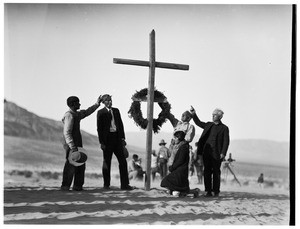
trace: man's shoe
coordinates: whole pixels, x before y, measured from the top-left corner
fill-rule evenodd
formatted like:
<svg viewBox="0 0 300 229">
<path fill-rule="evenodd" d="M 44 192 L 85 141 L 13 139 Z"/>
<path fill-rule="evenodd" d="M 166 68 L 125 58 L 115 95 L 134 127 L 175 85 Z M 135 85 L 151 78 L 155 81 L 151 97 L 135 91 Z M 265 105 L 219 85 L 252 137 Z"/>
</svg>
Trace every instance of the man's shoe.
<svg viewBox="0 0 300 229">
<path fill-rule="evenodd" d="M 121 190 L 131 190 L 135 189 L 135 188 L 129 185 L 128 186 L 122 187 L 121 186 Z"/>
<path fill-rule="evenodd" d="M 69 189 L 70 187 L 65 186 L 61 186 L 61 189 L 59 190 L 64 191 L 69 191 Z"/>
<path fill-rule="evenodd" d="M 103 189 L 110 190 L 110 187 L 108 186 L 104 186 Z"/>
<path fill-rule="evenodd" d="M 219 192 L 215 192 L 214 195 L 216 197 L 220 196 L 219 195 Z"/>
<path fill-rule="evenodd" d="M 75 191 L 83 191 L 83 188 L 81 187 L 73 187 L 72 190 Z"/>
<path fill-rule="evenodd" d="M 207 192 L 204 196 L 205 197 L 212 197 L 213 196 L 211 192 Z"/>
</svg>

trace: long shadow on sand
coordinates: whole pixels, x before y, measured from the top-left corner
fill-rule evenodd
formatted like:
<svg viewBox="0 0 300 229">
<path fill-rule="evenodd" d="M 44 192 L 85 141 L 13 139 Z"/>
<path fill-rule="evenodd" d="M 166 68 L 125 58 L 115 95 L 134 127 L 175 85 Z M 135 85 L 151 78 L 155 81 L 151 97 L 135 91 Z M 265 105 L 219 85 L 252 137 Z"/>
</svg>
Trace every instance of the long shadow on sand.
<svg viewBox="0 0 300 229">
<path fill-rule="evenodd" d="M 105 190 L 101 188 L 89 188 L 83 191 L 61 191 L 56 188 L 41 188 L 24 187 L 20 188 L 5 188 L 4 193 L 4 223 L 7 224 L 152 224 L 156 222 L 171 224 L 176 224 L 196 218 L 202 219 L 204 221 L 213 217 L 216 219 L 221 220 L 227 217 L 246 217 L 249 211 L 243 204 L 253 202 L 276 202 L 280 201 L 289 202 L 289 197 L 285 195 L 273 195 L 242 192 L 222 192 L 219 197 L 206 198 L 200 195 L 198 198 L 191 198 L 187 197 L 181 198 L 168 195 L 163 189 L 151 189 L 149 192 L 142 189 L 136 189 L 132 191 L 124 191 L 113 187 L 109 190 Z M 270 217 L 271 213 L 255 211 L 256 217 Z M 216 208 L 211 208 L 212 204 Z M 243 207 L 234 205 L 242 205 Z"/>
</svg>

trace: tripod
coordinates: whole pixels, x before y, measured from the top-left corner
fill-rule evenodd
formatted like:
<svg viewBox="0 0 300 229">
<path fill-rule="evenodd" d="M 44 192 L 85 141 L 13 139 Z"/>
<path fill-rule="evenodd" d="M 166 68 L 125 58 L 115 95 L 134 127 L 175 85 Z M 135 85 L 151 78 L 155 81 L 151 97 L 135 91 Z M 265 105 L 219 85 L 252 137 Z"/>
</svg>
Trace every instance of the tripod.
<svg viewBox="0 0 300 229">
<path fill-rule="evenodd" d="M 225 176 L 225 180 L 227 180 L 228 171 L 232 174 L 236 182 L 241 186 L 241 184 L 237 178 L 235 174 L 231 165 L 232 161 L 224 161 L 222 172 Z"/>
</svg>

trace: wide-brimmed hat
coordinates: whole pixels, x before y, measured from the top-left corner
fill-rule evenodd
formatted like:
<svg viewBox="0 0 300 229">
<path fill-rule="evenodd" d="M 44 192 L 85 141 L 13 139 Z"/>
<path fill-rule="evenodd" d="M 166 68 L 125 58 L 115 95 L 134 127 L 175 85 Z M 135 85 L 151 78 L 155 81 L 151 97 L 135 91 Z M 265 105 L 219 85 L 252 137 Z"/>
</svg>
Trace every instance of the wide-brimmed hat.
<svg viewBox="0 0 300 229">
<path fill-rule="evenodd" d="M 69 163 L 75 166 L 80 166 L 84 164 L 86 162 L 87 158 L 86 150 L 84 148 L 80 147 L 78 147 L 78 151 L 72 152 L 70 152 L 68 160 L 69 160 Z"/>
<path fill-rule="evenodd" d="M 159 144 L 160 145 L 166 145 L 166 141 L 165 143 L 164 139 L 162 139 Z"/>
</svg>

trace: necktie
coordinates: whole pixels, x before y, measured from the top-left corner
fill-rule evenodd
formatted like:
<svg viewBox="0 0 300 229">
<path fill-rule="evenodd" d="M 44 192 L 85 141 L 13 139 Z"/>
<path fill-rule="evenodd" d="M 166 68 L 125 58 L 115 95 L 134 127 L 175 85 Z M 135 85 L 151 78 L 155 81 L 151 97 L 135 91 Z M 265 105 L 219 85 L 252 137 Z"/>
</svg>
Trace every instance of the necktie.
<svg viewBox="0 0 300 229">
<path fill-rule="evenodd" d="M 110 109 L 109 114 L 110 114 L 111 126 L 110 128 L 111 132 L 115 132 L 116 130 L 116 126 L 113 113 L 112 109 Z"/>
<path fill-rule="evenodd" d="M 108 112 L 109 118 L 111 122 L 112 119 L 112 112 L 111 108 Z"/>
</svg>

